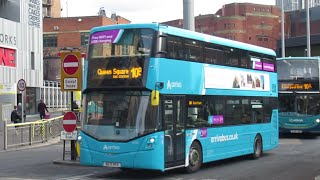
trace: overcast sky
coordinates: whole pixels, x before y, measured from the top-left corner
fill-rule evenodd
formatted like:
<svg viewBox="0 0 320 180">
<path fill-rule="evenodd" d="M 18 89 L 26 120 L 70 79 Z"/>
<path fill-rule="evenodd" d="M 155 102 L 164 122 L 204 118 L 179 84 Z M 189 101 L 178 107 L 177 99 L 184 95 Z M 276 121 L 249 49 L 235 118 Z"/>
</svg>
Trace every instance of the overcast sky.
<svg viewBox="0 0 320 180">
<path fill-rule="evenodd" d="M 93 16 L 97 15 L 100 7 L 104 7 L 107 17 L 110 17 L 113 12 L 129 20 L 133 23 L 142 23 L 159 22 L 163 22 L 183 18 L 183 0 L 61 0 L 61 5 L 63 9 L 62 14 L 63 17 L 80 16 Z M 247 2 L 259 4 L 274 5 L 276 0 L 194 0 L 194 15 L 196 16 L 200 14 L 213 14 L 225 4 L 228 4 L 238 2 Z"/>
</svg>

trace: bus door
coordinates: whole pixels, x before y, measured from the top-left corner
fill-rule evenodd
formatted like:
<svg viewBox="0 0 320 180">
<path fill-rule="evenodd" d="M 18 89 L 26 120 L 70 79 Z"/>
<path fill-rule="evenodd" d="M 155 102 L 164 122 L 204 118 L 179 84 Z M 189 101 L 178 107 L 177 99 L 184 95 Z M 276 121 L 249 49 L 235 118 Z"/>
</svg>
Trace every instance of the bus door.
<svg viewBox="0 0 320 180">
<path fill-rule="evenodd" d="M 183 165 L 185 164 L 185 118 L 184 107 L 185 103 L 184 96 L 165 96 L 163 99 L 163 115 L 165 135 L 165 144 L 164 148 L 165 154 L 165 168 L 168 168 Z"/>
</svg>

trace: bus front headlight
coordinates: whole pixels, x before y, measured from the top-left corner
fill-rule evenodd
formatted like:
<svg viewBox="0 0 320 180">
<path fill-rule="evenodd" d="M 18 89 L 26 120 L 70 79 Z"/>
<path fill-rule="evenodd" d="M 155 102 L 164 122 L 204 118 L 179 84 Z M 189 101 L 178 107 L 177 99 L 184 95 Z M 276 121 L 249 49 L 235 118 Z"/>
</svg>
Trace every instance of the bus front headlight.
<svg viewBox="0 0 320 180">
<path fill-rule="evenodd" d="M 319 123 L 320 123 L 320 119 L 316 119 L 316 122 Z"/>
<path fill-rule="evenodd" d="M 155 139 L 153 137 L 149 139 L 150 144 L 151 143 L 154 143 L 155 141 Z"/>
<path fill-rule="evenodd" d="M 81 142 L 82 138 L 82 137 L 80 134 L 77 138 L 79 144 L 83 143 Z"/>
<path fill-rule="evenodd" d="M 156 140 L 154 137 L 150 137 L 148 141 L 147 140 L 147 144 L 146 148 L 149 149 L 153 149 L 154 148 L 154 144 Z"/>
</svg>

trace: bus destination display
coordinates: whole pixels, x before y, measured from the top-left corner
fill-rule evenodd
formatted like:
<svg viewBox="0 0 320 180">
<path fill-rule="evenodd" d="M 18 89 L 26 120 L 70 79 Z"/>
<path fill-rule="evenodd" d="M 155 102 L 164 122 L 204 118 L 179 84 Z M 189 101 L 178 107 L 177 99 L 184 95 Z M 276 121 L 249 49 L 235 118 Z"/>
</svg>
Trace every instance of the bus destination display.
<svg viewBox="0 0 320 180">
<path fill-rule="evenodd" d="M 319 90 L 319 83 L 315 82 L 301 83 L 293 83 L 279 82 L 279 90 L 286 91 L 300 91 L 298 90 L 307 91 L 314 91 Z"/>
<path fill-rule="evenodd" d="M 142 76 L 142 68 L 140 67 L 133 67 L 129 69 L 119 69 L 115 68 L 111 69 L 100 69 L 100 67 L 97 71 L 97 75 L 102 76 L 110 76 L 110 78 L 115 79 L 125 79 L 134 78 L 138 78 Z"/>
<path fill-rule="evenodd" d="M 88 69 L 88 76 L 91 80 L 88 84 L 88 88 L 98 88 L 114 86 L 121 87 L 127 86 L 134 87 L 143 87 L 144 61 L 141 59 L 135 59 L 133 58 L 129 60 L 117 59 L 93 59 L 89 62 Z"/>
</svg>

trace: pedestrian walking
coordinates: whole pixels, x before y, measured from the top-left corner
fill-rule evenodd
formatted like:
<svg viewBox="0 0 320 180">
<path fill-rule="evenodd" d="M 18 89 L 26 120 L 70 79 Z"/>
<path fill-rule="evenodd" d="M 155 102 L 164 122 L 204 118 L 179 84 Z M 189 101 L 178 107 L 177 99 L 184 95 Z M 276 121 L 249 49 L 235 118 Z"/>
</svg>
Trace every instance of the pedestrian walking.
<svg viewBox="0 0 320 180">
<path fill-rule="evenodd" d="M 19 101 L 17 108 L 18 113 L 21 117 L 22 115 L 22 105 Z"/>
<path fill-rule="evenodd" d="M 40 118 L 41 120 L 45 118 L 46 112 L 49 112 L 47 108 L 45 103 L 41 100 L 40 101 L 38 105 L 38 111 L 40 115 Z"/>
<path fill-rule="evenodd" d="M 11 121 L 13 124 L 16 123 L 20 123 L 22 119 L 20 114 L 19 116 L 19 114 L 17 108 L 17 106 L 14 106 L 14 109 L 11 113 Z"/>
</svg>

